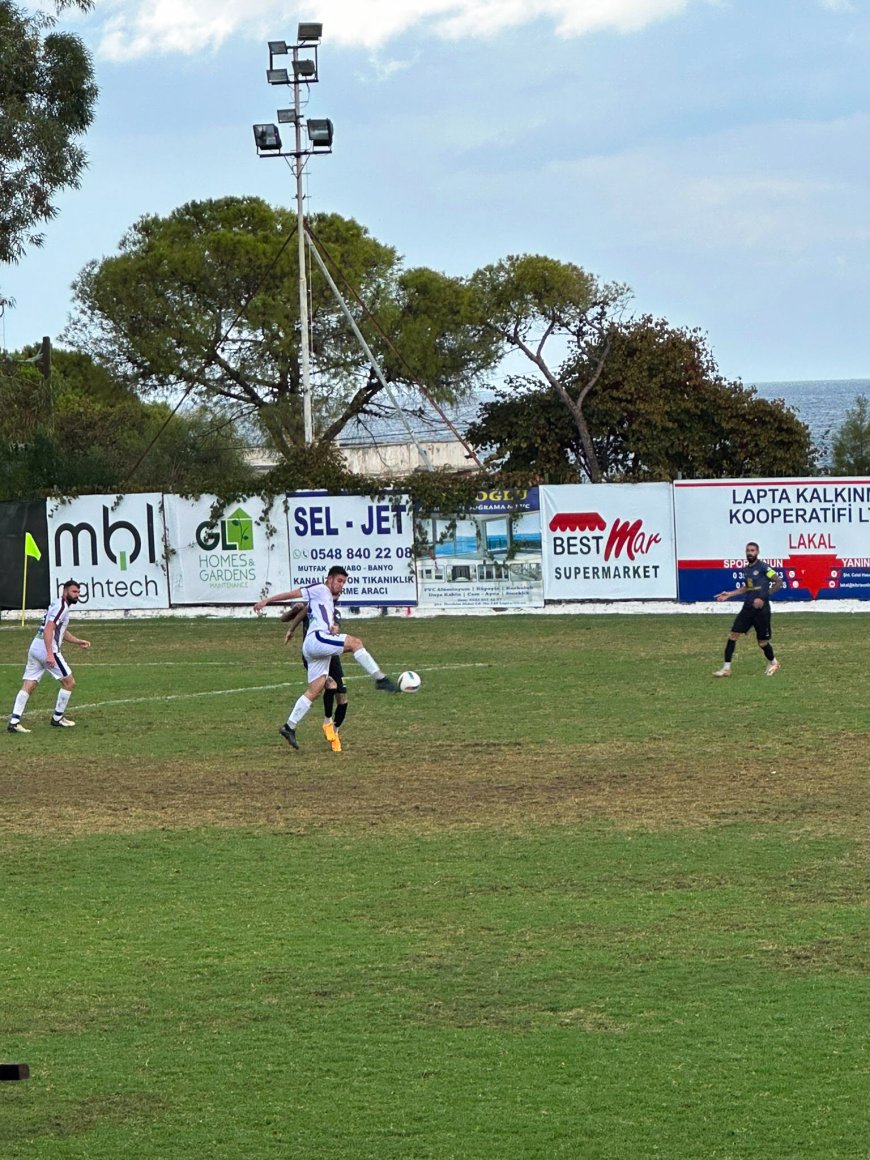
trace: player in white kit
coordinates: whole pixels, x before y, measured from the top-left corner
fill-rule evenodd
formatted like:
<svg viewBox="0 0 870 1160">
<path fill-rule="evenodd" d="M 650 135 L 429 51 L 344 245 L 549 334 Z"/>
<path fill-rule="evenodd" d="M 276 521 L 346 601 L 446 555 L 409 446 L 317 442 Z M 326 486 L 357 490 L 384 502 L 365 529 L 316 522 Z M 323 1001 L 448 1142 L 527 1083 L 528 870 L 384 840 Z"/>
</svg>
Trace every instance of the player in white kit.
<svg viewBox="0 0 870 1160">
<path fill-rule="evenodd" d="M 21 689 L 17 695 L 7 728 L 10 733 L 31 733 L 21 722 L 28 699 L 47 671 L 61 684 L 51 722 L 52 727 L 73 727 L 75 723 L 64 716 L 75 682 L 71 669 L 62 654 L 61 647 L 65 640 L 84 649 L 90 648 L 90 642 L 73 635 L 68 629 L 71 607 L 79 602 L 80 584 L 71 578 L 63 584 L 61 596 L 52 603 L 44 615 L 40 626 L 28 652 Z"/>
<path fill-rule="evenodd" d="M 332 657 L 349 651 L 365 671 L 375 678 L 376 689 L 394 694 L 399 690 L 390 678 L 386 676 L 365 648 L 361 639 L 338 631 L 335 615 L 335 600 L 341 593 L 349 575 L 343 567 L 333 566 L 322 584 L 309 585 L 263 599 L 255 604 L 253 610 L 257 613 L 270 604 L 301 600 L 307 602 L 309 611 L 309 625 L 302 651 L 307 664 L 309 686 L 297 701 L 286 722 L 278 731 L 294 749 L 299 748 L 295 733 L 296 727 L 323 691 Z"/>
</svg>

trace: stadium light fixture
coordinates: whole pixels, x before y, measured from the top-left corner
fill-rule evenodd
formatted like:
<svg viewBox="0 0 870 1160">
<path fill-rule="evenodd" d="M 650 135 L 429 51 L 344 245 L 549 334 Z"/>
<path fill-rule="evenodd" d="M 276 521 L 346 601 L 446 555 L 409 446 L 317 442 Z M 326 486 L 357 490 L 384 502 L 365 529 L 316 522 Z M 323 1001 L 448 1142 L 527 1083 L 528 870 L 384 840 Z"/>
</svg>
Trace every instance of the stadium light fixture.
<svg viewBox="0 0 870 1160">
<path fill-rule="evenodd" d="M 301 80 L 309 80 L 316 79 L 317 66 L 315 60 L 308 58 L 303 58 L 299 59 L 294 59 L 292 65 L 294 77 Z"/>
<path fill-rule="evenodd" d="M 297 114 L 295 109 L 286 108 L 277 110 L 277 119 L 279 124 L 295 124 L 297 120 Z"/>
<path fill-rule="evenodd" d="M 274 57 L 275 56 L 285 55 L 289 52 L 288 47 L 285 41 L 269 41 L 268 45 L 270 56 Z"/>
<path fill-rule="evenodd" d="M 269 123 L 270 124 L 255 124 L 253 127 L 253 132 L 258 152 L 276 152 L 281 150 L 282 144 L 280 134 L 277 125 Z"/>
<path fill-rule="evenodd" d="M 300 43 L 309 43 L 318 42 L 322 36 L 322 23 L 306 22 L 301 22 L 298 24 L 297 39 Z"/>
<path fill-rule="evenodd" d="M 316 148 L 331 149 L 333 138 L 333 125 L 330 119 L 316 119 L 308 118 L 306 125 L 308 134 L 311 145 Z"/>
<path fill-rule="evenodd" d="M 268 83 L 274 85 L 290 83 L 289 73 L 287 69 L 280 69 L 268 68 L 266 74 Z"/>
</svg>

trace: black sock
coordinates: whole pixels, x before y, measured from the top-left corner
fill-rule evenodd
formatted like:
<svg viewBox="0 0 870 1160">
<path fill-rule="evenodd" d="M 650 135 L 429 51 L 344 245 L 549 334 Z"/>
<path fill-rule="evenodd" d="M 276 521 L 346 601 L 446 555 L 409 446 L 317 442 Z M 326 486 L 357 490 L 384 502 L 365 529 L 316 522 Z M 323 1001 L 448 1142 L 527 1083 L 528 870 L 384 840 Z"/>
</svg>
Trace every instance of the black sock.
<svg viewBox="0 0 870 1160">
<path fill-rule="evenodd" d="M 736 647 L 736 641 L 729 638 L 727 641 L 725 649 L 724 657 L 725 663 L 730 663 L 733 657 Z"/>
<path fill-rule="evenodd" d="M 769 642 L 764 645 L 762 650 L 769 663 L 771 663 L 774 661 L 775 657 L 774 651 L 771 644 Z"/>
<path fill-rule="evenodd" d="M 348 706 L 346 701 L 345 703 L 339 703 L 335 711 L 334 724 L 336 730 L 340 728 L 346 716 Z"/>
<path fill-rule="evenodd" d="M 326 688 L 324 692 L 323 697 L 324 717 L 327 719 L 332 718 L 335 700 L 335 690 Z"/>
</svg>

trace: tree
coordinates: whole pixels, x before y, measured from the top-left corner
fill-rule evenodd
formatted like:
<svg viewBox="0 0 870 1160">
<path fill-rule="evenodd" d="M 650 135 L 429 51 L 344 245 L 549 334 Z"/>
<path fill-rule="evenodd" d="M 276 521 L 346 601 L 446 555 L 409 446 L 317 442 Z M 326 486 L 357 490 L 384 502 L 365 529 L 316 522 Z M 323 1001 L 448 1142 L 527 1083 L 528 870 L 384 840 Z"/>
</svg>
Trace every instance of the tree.
<svg viewBox="0 0 870 1160">
<path fill-rule="evenodd" d="M 861 395 L 856 400 L 854 405 L 847 413 L 841 426 L 835 431 L 832 442 L 832 469 L 836 474 L 862 476 L 870 475 L 870 406 L 866 397 Z"/>
<path fill-rule="evenodd" d="M 617 283 L 604 284 L 577 266 L 537 255 L 510 256 L 475 273 L 471 280 L 481 325 L 499 338 L 505 352 L 519 352 L 534 365 L 553 397 L 559 399 L 576 429 L 576 452 L 584 474 L 595 483 L 604 477 L 585 411 L 585 402 L 599 379 L 609 355 L 614 317 L 627 302 L 628 288 Z M 553 349 L 569 361 L 561 366 L 553 364 Z M 507 381 L 521 384 L 522 378 Z M 584 375 L 577 373 L 582 364 Z"/>
<path fill-rule="evenodd" d="M 130 389 L 116 383 L 108 373 L 82 354 L 56 349 L 50 385 L 31 365 L 9 361 L 0 373 L 0 499 L 86 491 L 105 492 L 130 490 L 129 472 L 148 451 L 134 482 L 137 490 L 168 490 L 180 493 L 214 492 L 238 481 L 239 488 L 250 475 L 232 432 L 198 411 L 182 413 L 170 419 L 170 408 L 164 403 L 144 404 Z"/>
<path fill-rule="evenodd" d="M 28 246 L 40 246 L 44 238 L 38 228 L 57 214 L 54 195 L 65 188 L 78 186 L 87 157 L 77 141 L 92 122 L 97 93 L 90 56 L 79 37 L 55 30 L 57 18 L 44 13 L 30 15 L 9 0 L 0 0 L 0 201 L 0 263 L 18 262 Z M 92 0 L 54 0 L 57 13 L 74 6 L 85 12 L 92 7 Z"/>
<path fill-rule="evenodd" d="M 238 422 L 255 420 L 274 448 L 289 462 L 303 441 L 299 353 L 298 277 L 295 215 L 251 197 L 187 203 L 167 217 L 145 216 L 126 233 L 117 256 L 88 264 L 73 286 L 78 310 L 64 337 L 143 395 L 184 390 L 195 401 Z M 469 291 L 462 282 L 428 270 L 405 270 L 395 250 L 375 240 L 361 225 L 330 213 L 311 217 L 311 231 L 328 264 L 340 275 L 359 325 L 391 383 L 418 383 L 439 400 L 451 400 L 468 392 L 495 357 L 496 344 L 471 318 Z M 321 442 L 331 442 L 355 415 L 369 412 L 382 389 L 324 278 L 315 266 L 309 278 L 315 423 Z"/>
<path fill-rule="evenodd" d="M 608 337 L 608 356 L 602 365 L 582 353 L 563 364 L 563 384 L 570 393 L 587 384 L 595 371 L 597 376 L 585 399 L 584 413 L 602 479 L 629 481 L 807 474 L 815 469 L 810 430 L 782 403 L 758 399 L 753 389 L 723 379 L 700 331 L 670 328 L 666 322 L 648 317 L 611 326 Z M 476 445 L 493 447 L 495 465 L 506 471 L 537 471 L 546 482 L 566 482 L 587 478 L 585 450 L 572 415 L 564 406 L 560 391 L 527 379 L 509 380 L 494 402 L 483 405 L 479 421 L 467 432 Z"/>
</svg>

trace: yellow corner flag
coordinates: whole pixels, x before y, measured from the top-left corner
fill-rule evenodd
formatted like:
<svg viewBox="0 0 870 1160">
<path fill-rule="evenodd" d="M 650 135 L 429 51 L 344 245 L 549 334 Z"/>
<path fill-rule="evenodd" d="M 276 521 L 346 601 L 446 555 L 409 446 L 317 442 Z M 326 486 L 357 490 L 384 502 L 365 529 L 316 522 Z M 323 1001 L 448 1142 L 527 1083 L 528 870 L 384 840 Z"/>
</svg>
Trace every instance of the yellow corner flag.
<svg viewBox="0 0 870 1160">
<path fill-rule="evenodd" d="M 36 542 L 31 533 L 25 532 L 24 555 L 23 582 L 22 598 L 21 625 L 23 626 L 25 622 L 25 610 L 27 587 L 27 574 L 29 558 L 33 558 L 38 562 L 41 558 L 41 552 Z"/>
</svg>

